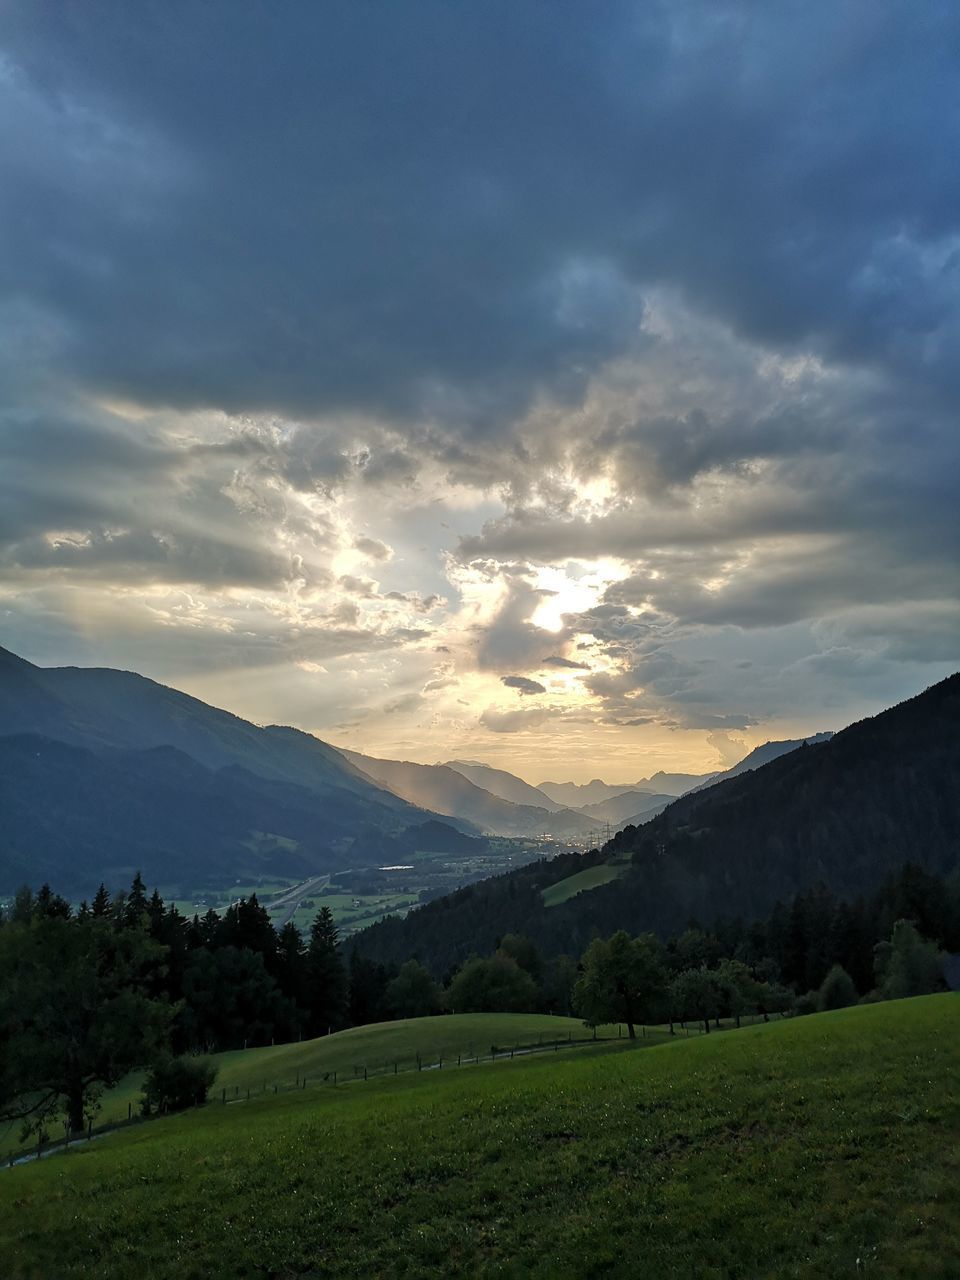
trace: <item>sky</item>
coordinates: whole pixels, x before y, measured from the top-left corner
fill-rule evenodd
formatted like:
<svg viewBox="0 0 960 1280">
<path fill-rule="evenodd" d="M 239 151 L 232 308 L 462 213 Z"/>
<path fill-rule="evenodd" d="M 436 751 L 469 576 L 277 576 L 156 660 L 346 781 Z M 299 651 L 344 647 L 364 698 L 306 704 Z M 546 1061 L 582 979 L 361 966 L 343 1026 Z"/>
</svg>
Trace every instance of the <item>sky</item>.
<svg viewBox="0 0 960 1280">
<path fill-rule="evenodd" d="M 635 780 L 661 768 L 699 772 L 725 766 L 762 741 L 836 728 L 914 694 L 960 667 L 960 443 L 960 10 L 951 3 L 756 3 L 329 0 L 325 3 L 5 0 L 0 22 L 0 643 L 35 662 L 132 668 L 259 722 L 295 724 L 339 745 L 397 759 L 482 759 L 528 778 Z"/>
</svg>

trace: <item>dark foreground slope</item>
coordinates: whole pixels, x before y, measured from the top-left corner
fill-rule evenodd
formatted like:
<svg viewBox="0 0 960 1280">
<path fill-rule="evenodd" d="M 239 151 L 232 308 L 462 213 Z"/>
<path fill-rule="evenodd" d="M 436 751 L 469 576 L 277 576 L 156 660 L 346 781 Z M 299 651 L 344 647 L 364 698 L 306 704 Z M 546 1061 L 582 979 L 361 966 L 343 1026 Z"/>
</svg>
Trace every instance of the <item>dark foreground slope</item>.
<svg viewBox="0 0 960 1280">
<path fill-rule="evenodd" d="M 308 734 L 280 726 L 261 727 L 134 673 L 106 669 L 40 668 L 0 648 L 0 890 L 48 879 L 64 892 L 86 892 L 102 879 L 118 883 L 138 866 L 151 881 L 165 883 L 181 879 L 186 867 L 193 877 L 239 875 L 251 869 L 276 874 L 307 874 L 367 863 L 378 855 L 377 842 L 434 816 L 376 785 L 331 747 Z"/>
<path fill-rule="evenodd" d="M 895 708 L 849 727 L 828 741 L 800 748 L 750 772 L 681 798 L 645 826 L 624 828 L 604 849 L 602 857 L 628 863 L 618 879 L 551 908 L 544 905 L 541 889 L 570 875 L 579 864 L 569 858 L 521 870 L 435 901 L 399 920 L 387 920 L 357 936 L 363 952 L 380 960 L 401 961 L 414 954 L 440 970 L 475 951 L 488 952 L 504 932 L 517 931 L 531 935 L 547 952 L 578 954 L 596 933 L 655 931 L 665 935 L 683 929 L 692 917 L 705 924 L 724 916 L 753 920 L 767 915 L 773 906 L 820 882 L 847 899 L 872 892 L 886 874 L 910 862 L 944 876 L 960 865 L 960 676 L 954 676 Z"/>
<path fill-rule="evenodd" d="M 10 1278 L 93 1275 L 181 1280 L 214 1276 L 357 1277 L 380 1276 L 646 1276 L 724 1280 L 772 1277 L 956 1280 L 960 1261 L 960 997 L 939 996 L 846 1010 L 646 1049 L 611 1050 L 565 1060 L 550 1056 L 299 1092 L 227 1107 L 216 1105 L 93 1143 L 82 1151 L 0 1173 L 0 1255 Z"/>
</svg>

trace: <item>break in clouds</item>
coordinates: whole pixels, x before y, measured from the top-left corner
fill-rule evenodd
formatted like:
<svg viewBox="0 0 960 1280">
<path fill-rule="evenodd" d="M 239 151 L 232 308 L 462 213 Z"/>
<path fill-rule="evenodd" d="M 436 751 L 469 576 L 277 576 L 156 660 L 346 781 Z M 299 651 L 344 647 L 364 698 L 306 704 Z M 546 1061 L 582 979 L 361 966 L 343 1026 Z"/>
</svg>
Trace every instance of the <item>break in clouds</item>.
<svg viewBox="0 0 960 1280">
<path fill-rule="evenodd" d="M 0 282 L 0 642 L 39 662 L 131 666 L 256 719 L 294 722 L 348 746 L 430 760 L 468 753 L 535 773 L 556 763 L 639 776 L 647 765 L 710 767 L 762 738 L 835 727 L 932 683 L 957 665 L 960 181 L 954 74 L 960 19 L 948 6 L 712 4 L 287 5 L 282 25 L 262 6 L 168 4 L 117 24 L 117 4 L 8 3 L 0 16 Z"/>
</svg>

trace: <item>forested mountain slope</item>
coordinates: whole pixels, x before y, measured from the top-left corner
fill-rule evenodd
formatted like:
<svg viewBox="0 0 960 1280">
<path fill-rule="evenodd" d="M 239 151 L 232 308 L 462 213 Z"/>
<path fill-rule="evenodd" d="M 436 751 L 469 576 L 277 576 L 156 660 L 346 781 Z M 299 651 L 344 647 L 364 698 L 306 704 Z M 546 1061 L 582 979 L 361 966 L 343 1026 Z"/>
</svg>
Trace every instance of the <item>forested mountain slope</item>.
<svg viewBox="0 0 960 1280">
<path fill-rule="evenodd" d="M 136 674 L 108 669 L 40 668 L 0 648 L 0 890 L 49 879 L 66 891 L 86 891 L 101 880 L 122 884 L 137 867 L 152 881 L 167 885 L 189 874 L 194 884 L 205 876 L 236 878 L 248 871 L 305 875 L 365 864 L 390 850 L 392 837 L 435 816 L 376 784 L 325 743 L 296 729 L 274 726 L 263 728 Z M 449 824 L 474 831 L 470 824 L 448 819 Z"/>
<path fill-rule="evenodd" d="M 513 931 L 529 934 L 549 953 L 578 954 L 596 932 L 606 935 L 619 928 L 665 934 L 682 929 L 692 917 L 706 924 L 720 917 L 761 918 L 775 903 L 819 882 L 851 900 L 874 889 L 885 874 L 910 862 L 945 875 L 960 865 L 960 675 L 953 676 L 915 698 L 813 746 L 803 746 L 759 768 L 676 801 L 646 826 L 623 829 L 600 853 L 541 863 L 468 888 L 413 912 L 403 921 L 387 920 L 358 936 L 358 946 L 371 957 L 399 961 L 414 953 L 441 969 L 475 951 L 489 951 L 501 935 Z M 593 863 L 614 858 L 629 863 L 617 880 L 549 908 L 543 904 L 542 889 Z"/>
</svg>

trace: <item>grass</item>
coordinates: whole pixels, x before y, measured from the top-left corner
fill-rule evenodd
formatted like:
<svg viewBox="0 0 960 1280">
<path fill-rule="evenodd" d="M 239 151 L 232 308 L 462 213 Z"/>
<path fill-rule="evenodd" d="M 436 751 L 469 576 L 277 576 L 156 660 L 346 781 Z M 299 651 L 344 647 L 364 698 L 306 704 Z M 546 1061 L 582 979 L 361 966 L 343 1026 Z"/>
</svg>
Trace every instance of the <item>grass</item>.
<svg viewBox="0 0 960 1280">
<path fill-rule="evenodd" d="M 565 902 L 579 894 L 596 888 L 620 877 L 626 868 L 626 864 L 602 864 L 577 873 L 548 887 L 542 891 L 542 898 L 545 906 L 549 908 Z"/>
<path fill-rule="evenodd" d="M 426 1067 L 442 1059 L 449 1065 L 455 1064 L 459 1054 L 463 1059 L 491 1054 L 492 1045 L 500 1050 L 558 1040 L 584 1040 L 592 1035 L 578 1019 L 536 1014 L 465 1014 L 394 1021 L 359 1027 L 308 1041 L 231 1051 L 210 1056 L 219 1070 L 212 1097 L 233 1096 L 292 1088 L 305 1078 L 316 1086 L 336 1071 L 339 1083 L 377 1073 L 417 1070 L 417 1056 Z M 128 1119 L 128 1108 L 138 1115 L 143 1074 L 136 1071 L 104 1095 L 96 1126 L 113 1124 Z M 0 1158 L 30 1150 L 32 1143 L 19 1144 L 19 1121 L 0 1128 Z M 598 1038 L 616 1038 L 618 1033 L 616 1026 L 598 1028 Z M 666 1034 L 658 1031 L 650 1040 L 664 1040 Z M 53 1138 L 60 1137 L 57 1125 L 50 1127 Z"/>
<path fill-rule="evenodd" d="M 954 1280 L 960 1271 L 960 1002 L 953 996 L 936 996 L 789 1020 L 637 1051 L 615 1047 L 559 1059 L 539 1055 L 491 1067 L 385 1079 L 362 1086 L 296 1093 L 233 1107 L 214 1106 L 126 1131 L 74 1153 L 0 1174 L 0 1250 L 9 1277 L 88 1276 L 177 1278 L 242 1276 L 345 1277 L 646 1275 L 704 1280 L 832 1280 L 845 1276 Z"/>
</svg>

